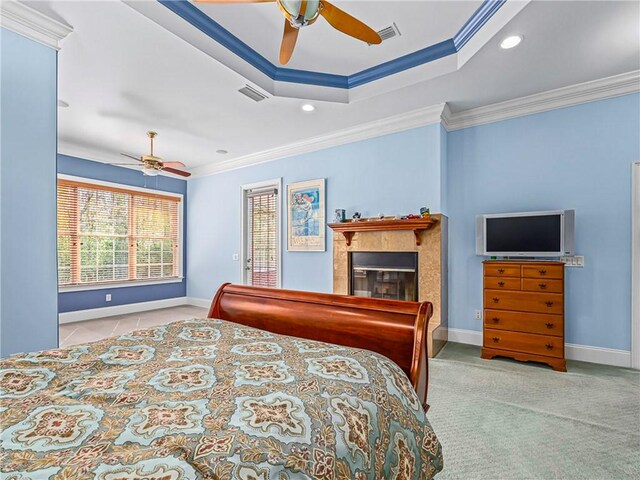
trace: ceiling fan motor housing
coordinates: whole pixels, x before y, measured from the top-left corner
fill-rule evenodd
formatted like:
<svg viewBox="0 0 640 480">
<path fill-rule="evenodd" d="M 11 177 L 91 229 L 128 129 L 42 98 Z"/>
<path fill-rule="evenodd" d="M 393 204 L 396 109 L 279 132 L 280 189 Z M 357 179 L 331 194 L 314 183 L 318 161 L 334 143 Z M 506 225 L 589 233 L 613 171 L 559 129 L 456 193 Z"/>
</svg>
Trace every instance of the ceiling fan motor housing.
<svg viewBox="0 0 640 480">
<path fill-rule="evenodd" d="M 285 16 L 294 27 L 299 28 L 312 24 L 318 17 L 321 6 L 320 0 L 308 0 L 306 3 L 306 10 L 301 14 L 302 0 L 277 0 L 278 5 Z"/>
</svg>

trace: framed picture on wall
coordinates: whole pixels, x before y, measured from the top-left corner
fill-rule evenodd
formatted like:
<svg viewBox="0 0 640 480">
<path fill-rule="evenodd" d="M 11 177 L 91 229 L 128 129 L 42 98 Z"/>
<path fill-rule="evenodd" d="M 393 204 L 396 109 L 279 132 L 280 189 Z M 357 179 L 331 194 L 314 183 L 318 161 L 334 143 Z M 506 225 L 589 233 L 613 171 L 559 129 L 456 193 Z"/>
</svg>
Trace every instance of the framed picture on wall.
<svg viewBox="0 0 640 480">
<path fill-rule="evenodd" d="M 325 233 L 326 229 L 325 212 L 325 179 L 318 179 L 309 181 L 294 183 L 287 185 L 287 234 L 288 238 L 287 251 L 325 251 Z"/>
</svg>

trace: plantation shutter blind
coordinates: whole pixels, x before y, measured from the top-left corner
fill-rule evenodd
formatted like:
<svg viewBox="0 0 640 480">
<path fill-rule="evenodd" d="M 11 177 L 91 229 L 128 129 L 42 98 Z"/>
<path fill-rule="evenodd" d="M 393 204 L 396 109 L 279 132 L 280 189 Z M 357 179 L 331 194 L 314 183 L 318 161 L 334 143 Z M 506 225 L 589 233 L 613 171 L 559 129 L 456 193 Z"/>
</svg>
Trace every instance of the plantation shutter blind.
<svg viewBox="0 0 640 480">
<path fill-rule="evenodd" d="M 58 180 L 58 274 L 60 286 L 73 286 L 179 277 L 179 215 L 180 199 L 176 197 L 67 180 Z"/>
<path fill-rule="evenodd" d="M 248 233 L 249 258 L 247 280 L 250 285 L 276 288 L 278 285 L 278 212 L 277 208 L 278 196 L 278 190 L 273 188 L 252 190 L 247 193 Z"/>
</svg>

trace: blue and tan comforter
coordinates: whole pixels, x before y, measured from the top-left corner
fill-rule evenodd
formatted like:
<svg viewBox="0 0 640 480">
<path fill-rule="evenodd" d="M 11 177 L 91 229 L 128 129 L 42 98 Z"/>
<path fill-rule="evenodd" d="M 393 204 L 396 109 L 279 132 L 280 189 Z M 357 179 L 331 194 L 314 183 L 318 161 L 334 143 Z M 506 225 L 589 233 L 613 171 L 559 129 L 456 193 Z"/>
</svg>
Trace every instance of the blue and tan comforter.
<svg viewBox="0 0 640 480">
<path fill-rule="evenodd" d="M 401 479 L 430 478 L 442 468 L 441 448 L 404 373 L 392 361 L 372 352 L 282 336 L 220 320 L 196 319 L 138 331 L 86 345 L 10 357 L 0 363 L 0 478 L 9 479 L 187 480 L 194 479 L 292 480 L 297 479 Z"/>
</svg>

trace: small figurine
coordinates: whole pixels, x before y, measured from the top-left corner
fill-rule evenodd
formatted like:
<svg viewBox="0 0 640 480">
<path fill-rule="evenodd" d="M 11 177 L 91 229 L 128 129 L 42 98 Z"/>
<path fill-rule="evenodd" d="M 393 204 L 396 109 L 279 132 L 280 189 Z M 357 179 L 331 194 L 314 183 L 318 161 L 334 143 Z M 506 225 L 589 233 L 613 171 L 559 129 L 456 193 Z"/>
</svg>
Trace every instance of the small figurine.
<svg viewBox="0 0 640 480">
<path fill-rule="evenodd" d="M 422 218 L 428 218 L 430 215 L 430 209 L 425 207 L 421 207 L 420 210 L 420 214 Z"/>
<path fill-rule="evenodd" d="M 418 215 L 412 214 L 410 214 L 406 216 L 406 219 L 417 219 L 422 218 Z"/>
<path fill-rule="evenodd" d="M 352 216 L 353 220 L 353 221 L 357 221 L 361 219 L 361 213 L 356 211 Z"/>
<path fill-rule="evenodd" d="M 379 220 L 383 220 L 384 219 L 384 215 L 383 213 L 379 213 L 378 218 Z"/>
<path fill-rule="evenodd" d="M 345 221 L 345 209 L 337 209 L 335 210 L 334 223 L 341 223 Z"/>
</svg>

